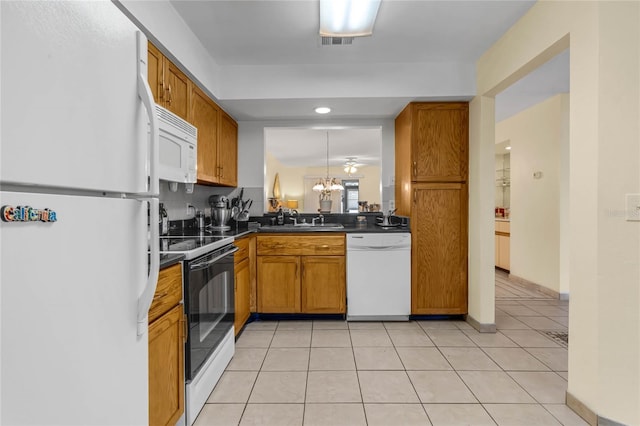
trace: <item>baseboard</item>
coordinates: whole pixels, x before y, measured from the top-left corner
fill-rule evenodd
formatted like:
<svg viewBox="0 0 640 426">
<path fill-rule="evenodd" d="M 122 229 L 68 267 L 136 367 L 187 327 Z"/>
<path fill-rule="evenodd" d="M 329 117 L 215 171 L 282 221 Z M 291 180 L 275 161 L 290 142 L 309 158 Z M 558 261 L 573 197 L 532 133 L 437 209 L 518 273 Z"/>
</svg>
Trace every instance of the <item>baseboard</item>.
<svg viewBox="0 0 640 426">
<path fill-rule="evenodd" d="M 556 291 L 523 278 L 509 273 L 508 279 L 530 290 L 539 292 L 560 300 L 569 301 L 569 293 L 560 293 Z"/>
<path fill-rule="evenodd" d="M 570 408 L 590 425 L 593 426 L 598 426 L 598 418 L 597 414 L 569 392 L 567 390 L 566 395 L 566 405 Z"/>
<path fill-rule="evenodd" d="M 466 318 L 466 322 L 470 324 L 473 328 L 482 333 L 495 333 L 496 331 L 496 324 L 494 323 L 481 323 L 474 318 L 467 314 Z"/>
</svg>

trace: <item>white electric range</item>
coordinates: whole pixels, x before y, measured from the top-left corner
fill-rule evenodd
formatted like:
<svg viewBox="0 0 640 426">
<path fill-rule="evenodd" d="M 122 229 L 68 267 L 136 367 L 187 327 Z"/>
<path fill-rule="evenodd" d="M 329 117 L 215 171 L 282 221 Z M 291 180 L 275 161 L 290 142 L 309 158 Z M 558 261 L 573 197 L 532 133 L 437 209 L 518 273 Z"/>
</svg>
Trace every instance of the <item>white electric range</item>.
<svg viewBox="0 0 640 426">
<path fill-rule="evenodd" d="M 187 426 L 192 425 L 235 352 L 234 323 L 234 253 L 239 249 L 233 245 L 234 237 L 203 232 L 191 235 L 169 236 L 160 238 L 160 254 L 184 254 L 183 266 L 184 306 L 188 324 L 188 333 L 185 345 L 185 422 Z"/>
</svg>

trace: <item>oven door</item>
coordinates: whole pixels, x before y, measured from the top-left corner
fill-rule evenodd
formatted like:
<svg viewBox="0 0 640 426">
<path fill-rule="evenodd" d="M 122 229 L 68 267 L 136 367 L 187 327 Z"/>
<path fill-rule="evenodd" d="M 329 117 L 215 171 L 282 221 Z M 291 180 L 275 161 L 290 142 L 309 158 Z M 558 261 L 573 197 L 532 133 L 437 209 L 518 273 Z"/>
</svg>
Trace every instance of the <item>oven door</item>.
<svg viewBox="0 0 640 426">
<path fill-rule="evenodd" d="M 186 262 L 185 297 L 185 308 L 188 320 L 188 326 L 189 330 L 185 350 L 185 357 L 186 365 L 185 372 L 187 381 L 194 379 L 202 367 L 228 332 L 233 327 L 234 319 L 234 258 L 233 253 L 239 249 L 233 245 L 229 245 L 208 254 Z"/>
</svg>

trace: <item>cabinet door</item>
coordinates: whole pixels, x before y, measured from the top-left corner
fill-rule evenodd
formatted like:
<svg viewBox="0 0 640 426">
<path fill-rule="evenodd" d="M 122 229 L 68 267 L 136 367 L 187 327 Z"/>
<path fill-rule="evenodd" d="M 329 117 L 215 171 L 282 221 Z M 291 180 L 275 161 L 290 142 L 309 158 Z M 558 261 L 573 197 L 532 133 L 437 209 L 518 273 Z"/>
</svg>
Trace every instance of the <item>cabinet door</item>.
<svg viewBox="0 0 640 426">
<path fill-rule="evenodd" d="M 218 183 L 217 165 L 218 161 L 217 151 L 218 139 L 218 130 L 219 108 L 204 92 L 194 85 L 192 85 L 191 105 L 188 121 L 198 129 L 197 164 L 197 175 L 198 183 Z"/>
<path fill-rule="evenodd" d="M 237 335 L 240 331 L 249 317 L 250 313 L 250 276 L 249 259 L 245 258 L 235 266 L 235 275 L 234 279 L 235 295 L 235 318 L 234 322 L 235 334 Z"/>
<path fill-rule="evenodd" d="M 149 322 L 151 323 L 177 305 L 182 299 L 182 268 L 180 262 L 167 268 L 160 270 L 158 277 L 157 285 L 152 304 L 149 310 Z"/>
<path fill-rule="evenodd" d="M 164 105 L 163 88 L 163 61 L 164 57 L 160 51 L 155 46 L 149 42 L 148 45 L 148 80 L 155 102 L 160 105 Z"/>
<path fill-rule="evenodd" d="M 220 120 L 220 126 L 218 150 L 219 162 L 219 183 L 223 185 L 232 186 L 237 186 L 237 123 L 223 111 L 221 111 Z"/>
<path fill-rule="evenodd" d="M 256 260 L 257 252 L 257 247 L 256 245 L 257 239 L 255 235 L 249 237 L 249 252 L 250 276 L 250 312 L 257 312 L 257 264 Z"/>
<path fill-rule="evenodd" d="M 300 256 L 258 256 L 257 263 L 257 287 L 258 311 L 262 313 L 300 313 Z"/>
<path fill-rule="evenodd" d="M 506 270 L 510 270 L 510 237 L 503 235 L 497 235 L 496 238 L 497 249 L 496 266 Z"/>
<path fill-rule="evenodd" d="M 184 328 L 185 324 L 182 303 L 149 325 L 149 425 L 174 425 L 184 412 Z"/>
<path fill-rule="evenodd" d="M 413 188 L 413 202 L 411 219 L 412 237 L 412 314 L 467 314 L 467 185 L 457 183 L 448 184 L 416 184 Z"/>
<path fill-rule="evenodd" d="M 190 87 L 190 81 L 181 70 L 167 59 L 165 57 L 164 75 L 165 107 L 183 119 L 188 120 Z"/>
<path fill-rule="evenodd" d="M 344 256 L 303 256 L 301 259 L 302 268 L 301 295 L 301 308 L 303 313 L 346 313 L 346 269 Z"/>
<path fill-rule="evenodd" d="M 420 103 L 415 105 L 412 116 L 412 141 L 411 145 L 412 167 L 412 180 L 418 182 L 454 182 L 466 181 L 468 164 L 468 103 Z"/>
</svg>

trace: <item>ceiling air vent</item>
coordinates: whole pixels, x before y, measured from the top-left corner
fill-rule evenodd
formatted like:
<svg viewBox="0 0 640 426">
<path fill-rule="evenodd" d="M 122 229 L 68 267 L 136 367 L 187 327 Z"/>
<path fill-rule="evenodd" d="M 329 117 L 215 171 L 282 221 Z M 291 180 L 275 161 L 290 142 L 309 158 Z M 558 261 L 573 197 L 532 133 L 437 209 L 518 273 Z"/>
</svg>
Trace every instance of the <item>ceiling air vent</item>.
<svg viewBox="0 0 640 426">
<path fill-rule="evenodd" d="M 321 36 L 321 42 L 322 46 L 343 45 L 351 45 L 353 41 L 354 37 L 337 37 L 325 36 Z"/>
</svg>

